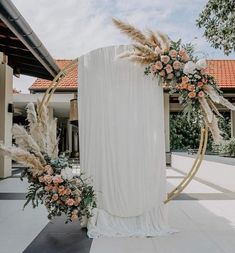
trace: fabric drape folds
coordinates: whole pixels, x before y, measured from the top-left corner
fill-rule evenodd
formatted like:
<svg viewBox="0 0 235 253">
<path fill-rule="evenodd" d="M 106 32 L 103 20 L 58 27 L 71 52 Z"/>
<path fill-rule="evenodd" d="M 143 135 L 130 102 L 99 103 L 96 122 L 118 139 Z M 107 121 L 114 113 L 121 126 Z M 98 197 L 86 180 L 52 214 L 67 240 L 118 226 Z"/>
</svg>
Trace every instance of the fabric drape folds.
<svg viewBox="0 0 235 253">
<path fill-rule="evenodd" d="M 97 207 L 92 218 L 88 222 L 88 236 L 95 238 L 101 236 L 154 236 L 170 232 L 167 223 L 166 207 L 163 203 L 166 196 L 164 125 L 163 90 L 156 80 L 151 79 L 143 74 L 144 69 L 116 56 L 128 49 L 128 46 L 113 46 L 95 50 L 81 57 L 79 63 L 79 94 L 78 98 L 79 118 L 80 158 L 81 167 L 86 177 L 90 179 L 95 189 L 97 196 Z"/>
</svg>

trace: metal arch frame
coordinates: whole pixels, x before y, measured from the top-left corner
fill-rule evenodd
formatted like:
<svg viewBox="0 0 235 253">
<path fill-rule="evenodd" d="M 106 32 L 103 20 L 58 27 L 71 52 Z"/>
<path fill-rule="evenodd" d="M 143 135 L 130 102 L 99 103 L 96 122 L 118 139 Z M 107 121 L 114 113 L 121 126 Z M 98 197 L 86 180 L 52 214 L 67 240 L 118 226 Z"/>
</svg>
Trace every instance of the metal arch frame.
<svg viewBox="0 0 235 253">
<path fill-rule="evenodd" d="M 208 126 L 206 125 L 207 126 L 201 128 L 201 135 L 199 147 L 196 159 L 195 160 L 190 171 L 180 183 L 177 187 L 174 188 L 171 192 L 167 194 L 167 198 L 164 202 L 164 205 L 165 204 L 174 199 L 181 193 L 192 180 L 199 169 L 205 154 L 207 146 L 208 136 Z M 41 114 L 43 105 L 47 106 L 49 102 L 51 97 L 54 93 L 59 84 L 68 73 L 70 71 L 75 67 L 78 62 L 78 58 L 74 59 L 74 60 L 58 73 L 45 93 L 38 107 L 38 117 L 40 121 L 40 119 Z"/>
<path fill-rule="evenodd" d="M 165 204 L 169 202 L 171 200 L 177 197 L 186 187 L 192 180 L 196 174 L 199 169 L 205 154 L 207 146 L 208 136 L 208 127 L 207 125 L 203 128 L 202 126 L 201 131 L 201 135 L 199 147 L 198 151 L 197 156 L 193 164 L 191 169 L 178 186 L 174 188 L 171 192 L 167 194 L 167 198 L 164 202 Z"/>
</svg>

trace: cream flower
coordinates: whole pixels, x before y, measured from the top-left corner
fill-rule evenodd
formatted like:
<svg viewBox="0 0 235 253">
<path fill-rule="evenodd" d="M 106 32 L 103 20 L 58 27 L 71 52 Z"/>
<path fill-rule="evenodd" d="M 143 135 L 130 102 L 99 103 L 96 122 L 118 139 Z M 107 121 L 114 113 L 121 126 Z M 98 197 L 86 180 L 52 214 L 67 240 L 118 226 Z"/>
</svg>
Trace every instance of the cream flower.
<svg viewBox="0 0 235 253">
<path fill-rule="evenodd" d="M 184 74 L 188 75 L 189 74 L 193 74 L 194 73 L 196 68 L 196 64 L 194 62 L 190 61 L 186 63 L 183 70 Z"/>
<path fill-rule="evenodd" d="M 61 170 L 61 174 L 62 178 L 66 180 L 70 180 L 74 178 L 73 177 L 72 169 L 68 167 L 66 167 L 66 168 Z"/>
<path fill-rule="evenodd" d="M 201 59 L 196 62 L 196 68 L 199 70 L 204 69 L 208 66 L 207 65 L 206 59 Z"/>
</svg>

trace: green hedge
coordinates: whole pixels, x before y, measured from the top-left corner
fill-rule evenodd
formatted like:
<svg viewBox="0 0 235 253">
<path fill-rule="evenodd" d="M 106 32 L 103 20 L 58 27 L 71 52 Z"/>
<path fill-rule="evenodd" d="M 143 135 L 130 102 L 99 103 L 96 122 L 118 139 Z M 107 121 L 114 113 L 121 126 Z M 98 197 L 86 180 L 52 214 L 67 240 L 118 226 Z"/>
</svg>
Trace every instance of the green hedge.
<svg viewBox="0 0 235 253">
<path fill-rule="evenodd" d="M 171 113 L 170 116 L 170 146 L 172 151 L 184 151 L 190 149 L 197 149 L 199 145 L 200 135 L 200 128 L 197 123 L 193 122 L 191 119 L 188 123 L 188 121 L 186 117 L 184 117 L 182 113 Z M 221 128 L 224 133 L 224 135 L 223 133 L 225 139 L 229 139 L 231 134 L 231 125 L 230 114 L 231 113 L 227 112 L 222 113 L 222 114 L 224 118 L 220 118 L 219 123 L 220 128 Z M 210 151 L 212 150 L 213 142 L 210 132 L 209 135 L 207 150 Z"/>
</svg>

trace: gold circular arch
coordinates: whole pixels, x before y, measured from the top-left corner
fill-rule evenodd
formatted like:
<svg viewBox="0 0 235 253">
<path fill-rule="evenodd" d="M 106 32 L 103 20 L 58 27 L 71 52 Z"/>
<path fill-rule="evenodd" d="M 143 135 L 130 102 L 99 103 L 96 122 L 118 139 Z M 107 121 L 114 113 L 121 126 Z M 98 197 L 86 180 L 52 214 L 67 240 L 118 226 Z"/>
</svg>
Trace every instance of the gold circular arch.
<svg viewBox="0 0 235 253">
<path fill-rule="evenodd" d="M 167 198 L 164 202 L 165 204 L 174 199 L 180 194 L 193 179 L 195 175 L 199 169 L 205 154 L 207 145 L 208 137 L 208 126 L 206 125 L 207 126 L 201 128 L 201 134 L 199 147 L 197 155 L 193 164 L 190 170 L 179 184 L 178 186 L 174 188 L 171 192 L 167 194 Z M 42 110 L 43 105 L 47 106 L 49 102 L 51 97 L 54 93 L 59 84 L 68 73 L 75 67 L 76 67 L 79 60 L 80 59 L 76 58 L 69 64 L 59 72 L 53 80 L 48 88 L 45 93 L 37 109 L 39 121 Z"/>
</svg>

